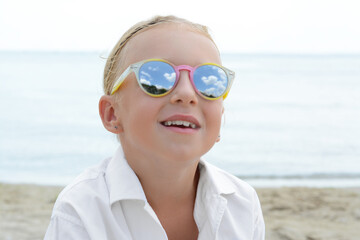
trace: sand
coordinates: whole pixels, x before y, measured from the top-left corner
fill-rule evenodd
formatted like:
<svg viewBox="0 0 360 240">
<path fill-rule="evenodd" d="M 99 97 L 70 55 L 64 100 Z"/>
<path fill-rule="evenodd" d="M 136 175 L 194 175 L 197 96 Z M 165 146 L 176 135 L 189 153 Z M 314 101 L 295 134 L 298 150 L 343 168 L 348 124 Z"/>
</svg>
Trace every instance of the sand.
<svg viewBox="0 0 360 240">
<path fill-rule="evenodd" d="M 360 240 L 360 189 L 330 189 L 308 188 L 281 188 L 277 189 L 257 189 L 261 203 L 266 225 L 266 239 L 293 240 Z"/>
<path fill-rule="evenodd" d="M 262 206 L 266 225 L 266 239 L 271 240 L 360 240 L 360 189 L 335 189 L 313 188 L 268 188 L 266 189 L 257 189 Z M 28 185 L 0 184 L 0 240 L 42 239 L 46 230 L 50 217 L 52 208 L 55 200 L 62 187 L 56 187 Z"/>
</svg>

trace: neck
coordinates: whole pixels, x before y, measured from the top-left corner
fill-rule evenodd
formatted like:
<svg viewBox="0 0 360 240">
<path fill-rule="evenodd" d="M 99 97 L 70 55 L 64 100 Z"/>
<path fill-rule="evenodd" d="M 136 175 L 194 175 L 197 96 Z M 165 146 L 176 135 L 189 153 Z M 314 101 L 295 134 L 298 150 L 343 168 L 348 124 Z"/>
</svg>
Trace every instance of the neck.
<svg viewBox="0 0 360 240">
<path fill-rule="evenodd" d="M 160 208 L 175 206 L 174 207 L 184 204 L 187 205 L 195 203 L 196 193 L 199 176 L 198 165 L 199 160 L 179 161 L 171 161 L 142 159 L 143 161 L 136 159 L 127 159 L 129 164 L 137 175 L 141 183 L 146 196 L 149 203 L 155 211 Z"/>
</svg>

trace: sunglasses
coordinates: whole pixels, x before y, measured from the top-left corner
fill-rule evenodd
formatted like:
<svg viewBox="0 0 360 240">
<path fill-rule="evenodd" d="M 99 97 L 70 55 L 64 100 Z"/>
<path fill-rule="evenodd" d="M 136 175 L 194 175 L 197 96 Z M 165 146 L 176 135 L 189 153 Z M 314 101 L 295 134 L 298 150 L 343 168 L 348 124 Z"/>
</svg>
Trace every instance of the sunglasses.
<svg viewBox="0 0 360 240">
<path fill-rule="evenodd" d="M 209 100 L 215 100 L 221 98 L 225 99 L 229 91 L 235 76 L 234 72 L 220 65 L 213 63 L 206 63 L 193 67 L 186 65 L 182 65 L 176 66 L 166 60 L 158 59 L 148 59 L 131 65 L 126 69 L 116 81 L 111 91 L 111 95 L 115 93 L 126 78 L 131 72 L 134 72 L 138 83 L 142 90 L 147 94 L 153 97 L 159 97 L 164 96 L 169 93 L 174 89 L 179 79 L 180 71 L 184 70 L 189 72 L 189 78 L 196 92 L 202 97 Z"/>
</svg>

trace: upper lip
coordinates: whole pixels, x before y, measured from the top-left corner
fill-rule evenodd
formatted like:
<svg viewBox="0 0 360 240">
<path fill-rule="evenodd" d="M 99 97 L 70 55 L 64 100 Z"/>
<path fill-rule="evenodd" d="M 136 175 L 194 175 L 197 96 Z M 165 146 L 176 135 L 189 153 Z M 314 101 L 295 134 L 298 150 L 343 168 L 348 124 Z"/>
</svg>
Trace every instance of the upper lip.
<svg viewBox="0 0 360 240">
<path fill-rule="evenodd" d="M 190 115 L 179 114 L 175 114 L 161 121 L 161 123 L 163 123 L 169 121 L 186 121 L 195 124 L 197 128 L 201 127 L 199 122 L 194 116 Z"/>
</svg>

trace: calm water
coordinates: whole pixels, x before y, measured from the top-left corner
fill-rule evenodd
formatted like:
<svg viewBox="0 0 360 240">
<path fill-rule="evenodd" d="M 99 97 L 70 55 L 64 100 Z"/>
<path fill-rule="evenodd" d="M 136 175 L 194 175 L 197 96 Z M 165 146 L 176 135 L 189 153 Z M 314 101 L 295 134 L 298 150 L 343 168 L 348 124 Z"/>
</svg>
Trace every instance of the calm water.
<svg viewBox="0 0 360 240">
<path fill-rule="evenodd" d="M 325 56 L 223 55 L 223 65 L 236 71 L 237 77 L 229 96 L 225 102 L 225 120 L 221 132 L 221 141 L 204 157 L 210 162 L 236 175 L 243 177 L 256 186 L 302 185 L 317 186 L 360 186 L 360 56 Z M 117 139 L 104 129 L 98 116 L 97 108 L 98 100 L 102 93 L 101 79 L 105 61 L 99 53 L 24 53 L 0 52 L 0 181 L 51 184 L 67 184 L 86 167 L 97 163 L 114 152 L 117 145 Z"/>
</svg>

